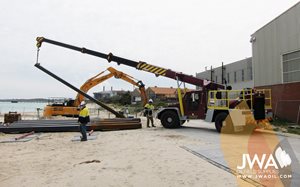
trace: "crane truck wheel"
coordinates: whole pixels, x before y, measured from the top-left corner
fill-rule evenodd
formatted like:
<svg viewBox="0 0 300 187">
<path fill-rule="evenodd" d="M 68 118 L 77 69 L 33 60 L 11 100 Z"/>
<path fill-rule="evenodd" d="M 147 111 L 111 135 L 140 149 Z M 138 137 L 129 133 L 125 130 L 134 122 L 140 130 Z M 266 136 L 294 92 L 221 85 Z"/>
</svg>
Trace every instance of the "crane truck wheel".
<svg viewBox="0 0 300 187">
<path fill-rule="evenodd" d="M 227 133 L 225 134 L 233 133 L 234 131 L 233 124 L 231 118 L 228 114 L 229 113 L 222 112 L 218 114 L 217 115 L 215 119 L 215 124 L 216 130 L 220 133 Z"/>
<path fill-rule="evenodd" d="M 181 126 L 178 115 L 176 112 L 172 111 L 166 111 L 162 114 L 161 119 L 161 125 L 162 123 L 163 127 L 168 128 L 179 128 Z"/>
</svg>

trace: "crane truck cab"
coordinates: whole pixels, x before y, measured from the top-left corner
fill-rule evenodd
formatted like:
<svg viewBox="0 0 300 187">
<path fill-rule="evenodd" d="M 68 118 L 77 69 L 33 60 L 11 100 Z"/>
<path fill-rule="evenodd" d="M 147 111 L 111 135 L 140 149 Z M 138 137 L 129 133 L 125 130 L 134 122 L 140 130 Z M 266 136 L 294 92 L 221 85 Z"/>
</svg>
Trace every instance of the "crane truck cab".
<svg viewBox="0 0 300 187">
<path fill-rule="evenodd" d="M 157 118 L 161 120 L 161 124 L 166 128 L 177 128 L 187 121 L 195 119 L 204 119 L 208 122 L 214 122 L 216 130 L 219 132 L 229 133 L 242 131 L 249 127 L 251 128 L 255 128 L 258 120 L 263 120 L 272 116 L 271 107 L 271 90 L 266 89 L 262 90 L 255 90 L 247 88 L 242 90 L 213 90 L 206 92 L 199 90 L 187 92 L 183 98 L 183 111 L 180 110 L 180 103 L 166 108 L 160 108 L 157 113 Z"/>
<path fill-rule="evenodd" d="M 188 120 L 197 119 L 204 119 L 205 117 L 206 105 L 206 98 L 204 92 L 201 90 L 196 90 L 194 91 L 189 91 L 185 93 L 182 99 L 182 109 L 181 111 L 180 103 L 173 105 L 169 106 L 166 108 L 160 108 L 157 113 L 157 118 L 161 120 L 161 124 L 166 128 L 178 128 Z"/>
</svg>

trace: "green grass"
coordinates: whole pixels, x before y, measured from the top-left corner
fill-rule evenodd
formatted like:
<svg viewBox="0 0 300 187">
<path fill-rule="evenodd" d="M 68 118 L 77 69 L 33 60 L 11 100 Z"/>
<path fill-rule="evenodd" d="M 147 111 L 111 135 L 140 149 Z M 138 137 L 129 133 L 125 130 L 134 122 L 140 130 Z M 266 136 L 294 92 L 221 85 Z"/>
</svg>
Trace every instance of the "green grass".
<svg viewBox="0 0 300 187">
<path fill-rule="evenodd" d="M 298 126 L 300 127 L 300 125 L 298 124 L 293 123 L 290 121 L 283 119 L 278 118 L 274 119 L 271 123 L 275 128 L 273 130 L 278 132 L 282 131 L 280 132 L 287 132 L 292 134 L 296 134 L 300 135 L 300 128 L 290 128 L 292 126 Z"/>
<path fill-rule="evenodd" d="M 290 129 L 289 127 L 288 132 L 289 133 L 296 134 L 300 135 L 300 129 Z"/>
<path fill-rule="evenodd" d="M 273 121 L 271 123 L 272 125 L 278 127 L 289 126 L 292 122 L 289 121 L 284 119 L 276 118 L 278 119 L 273 119 Z"/>
</svg>

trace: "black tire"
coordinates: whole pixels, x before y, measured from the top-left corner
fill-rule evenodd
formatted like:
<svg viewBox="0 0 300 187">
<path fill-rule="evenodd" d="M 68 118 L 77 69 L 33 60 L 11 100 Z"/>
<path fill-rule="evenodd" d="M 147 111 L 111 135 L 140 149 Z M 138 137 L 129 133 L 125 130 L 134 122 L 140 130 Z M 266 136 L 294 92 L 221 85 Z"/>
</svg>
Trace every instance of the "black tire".
<svg viewBox="0 0 300 187">
<path fill-rule="evenodd" d="M 223 112 L 222 112 L 218 114 L 217 115 L 215 119 L 215 124 L 216 130 L 220 133 L 233 133 L 234 131 L 233 123 L 232 122 L 231 118 L 227 113 Z M 225 123 L 225 127 L 224 125 Z"/>
<path fill-rule="evenodd" d="M 178 115 L 175 111 L 165 111 L 162 115 L 160 119 L 161 119 L 161 124 L 164 126 L 162 127 L 169 128 L 179 128 L 181 126 Z"/>
</svg>

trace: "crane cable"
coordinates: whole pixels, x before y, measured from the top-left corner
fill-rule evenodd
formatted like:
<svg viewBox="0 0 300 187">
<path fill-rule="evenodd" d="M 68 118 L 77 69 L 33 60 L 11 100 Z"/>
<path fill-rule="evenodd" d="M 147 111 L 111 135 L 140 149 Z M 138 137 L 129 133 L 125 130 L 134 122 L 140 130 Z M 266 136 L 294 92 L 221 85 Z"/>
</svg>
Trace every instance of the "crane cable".
<svg viewBox="0 0 300 187">
<path fill-rule="evenodd" d="M 40 48 L 38 46 L 37 50 L 36 63 L 37 64 L 39 64 L 39 54 Z"/>
</svg>

